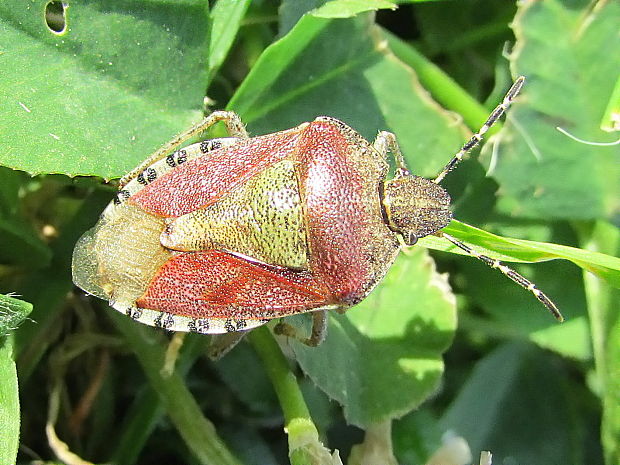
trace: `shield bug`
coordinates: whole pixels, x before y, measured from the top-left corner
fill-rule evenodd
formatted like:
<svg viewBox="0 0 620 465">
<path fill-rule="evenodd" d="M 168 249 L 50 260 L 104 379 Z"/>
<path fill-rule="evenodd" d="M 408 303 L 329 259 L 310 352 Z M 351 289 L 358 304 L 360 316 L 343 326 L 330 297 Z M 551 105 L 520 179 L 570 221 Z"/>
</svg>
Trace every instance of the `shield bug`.
<svg viewBox="0 0 620 465">
<path fill-rule="evenodd" d="M 119 191 L 103 213 L 96 226 L 84 234 L 75 247 L 72 266 L 74 282 L 86 292 L 109 301 L 110 305 L 138 322 L 171 330 L 213 334 L 242 332 L 260 326 L 269 320 L 305 312 L 314 312 L 314 328 L 307 344 L 318 344 L 324 334 L 326 309 L 343 311 L 363 300 L 386 274 L 402 245 L 413 246 L 421 236 L 438 235 L 499 271 L 534 294 L 560 321 L 562 316 L 550 299 L 523 276 L 441 231 L 451 221 L 450 196 L 439 184 L 470 149 L 479 144 L 484 134 L 501 117 L 521 89 L 525 78 L 519 77 L 479 131 L 462 147 L 433 181 L 409 173 L 393 133 L 380 132 L 372 144 L 344 123 L 331 117 L 320 117 L 285 131 L 250 138 L 238 116 L 232 112 L 216 111 L 186 132 L 178 136 L 121 179 Z M 182 144 L 220 120 L 226 124 L 230 137 L 208 140 L 182 148 Z M 396 174 L 388 180 L 388 153 L 395 157 Z M 281 333 L 290 333 L 290 327 L 280 326 Z"/>
</svg>

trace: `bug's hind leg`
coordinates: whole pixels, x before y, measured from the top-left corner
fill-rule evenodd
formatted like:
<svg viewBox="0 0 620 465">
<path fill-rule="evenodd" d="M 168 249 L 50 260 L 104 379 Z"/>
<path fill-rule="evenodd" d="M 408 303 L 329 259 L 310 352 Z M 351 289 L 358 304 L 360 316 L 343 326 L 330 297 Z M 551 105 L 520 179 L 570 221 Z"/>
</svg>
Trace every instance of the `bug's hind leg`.
<svg viewBox="0 0 620 465">
<path fill-rule="evenodd" d="M 327 310 L 319 310 L 312 313 L 313 321 L 311 333 L 310 337 L 304 337 L 299 335 L 297 329 L 291 325 L 285 322 L 280 322 L 275 326 L 274 331 L 276 334 L 291 337 L 310 347 L 315 347 L 321 344 L 325 339 L 327 331 Z"/>
<path fill-rule="evenodd" d="M 198 123 L 182 133 L 176 136 L 170 141 L 161 147 L 138 166 L 121 178 L 120 183 L 121 188 L 133 179 L 145 169 L 157 161 L 163 158 L 191 138 L 200 134 L 218 122 L 222 121 L 226 126 L 230 136 L 245 139 L 250 138 L 240 118 L 236 113 L 229 111 L 215 111 L 204 118 Z"/>
</svg>

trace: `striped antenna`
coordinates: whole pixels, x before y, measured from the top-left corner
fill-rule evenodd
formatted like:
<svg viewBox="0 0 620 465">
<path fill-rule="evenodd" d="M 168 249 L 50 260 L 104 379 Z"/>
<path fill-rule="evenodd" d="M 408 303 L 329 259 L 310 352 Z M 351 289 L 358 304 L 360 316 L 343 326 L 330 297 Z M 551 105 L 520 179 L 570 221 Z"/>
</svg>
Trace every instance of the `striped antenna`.
<svg viewBox="0 0 620 465">
<path fill-rule="evenodd" d="M 481 128 L 470 138 L 454 156 L 433 181 L 439 184 L 445 177 L 448 173 L 454 169 L 464 156 L 468 152 L 479 144 L 483 138 L 484 134 L 489 130 L 506 111 L 519 93 L 525 81 L 525 76 L 520 76 L 513 84 L 505 96 L 502 102 L 493 110 L 488 118 Z"/>
<path fill-rule="evenodd" d="M 455 238 L 439 230 L 436 235 L 444 238 L 459 248 L 493 268 L 497 269 L 511 280 L 532 293 L 549 311 L 559 322 L 563 322 L 564 318 L 560 311 L 550 298 L 536 287 L 536 285 L 520 274 L 511 268 L 505 265 L 498 260 L 489 257 L 483 254 L 477 252 L 467 245 L 461 242 Z"/>
</svg>

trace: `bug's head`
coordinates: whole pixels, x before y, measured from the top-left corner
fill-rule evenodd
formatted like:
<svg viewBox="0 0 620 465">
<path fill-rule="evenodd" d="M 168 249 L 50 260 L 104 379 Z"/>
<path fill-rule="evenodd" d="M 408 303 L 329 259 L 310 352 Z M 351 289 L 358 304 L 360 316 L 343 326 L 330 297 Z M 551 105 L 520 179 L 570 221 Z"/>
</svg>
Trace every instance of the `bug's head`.
<svg viewBox="0 0 620 465">
<path fill-rule="evenodd" d="M 386 221 L 390 228 L 402 235 L 404 242 L 408 245 L 413 245 L 420 238 L 431 234 L 445 227 L 452 220 L 452 214 L 449 209 L 450 197 L 446 190 L 434 182 L 424 178 L 409 174 L 398 175 L 394 178 L 385 182 L 382 202 Z"/>
</svg>

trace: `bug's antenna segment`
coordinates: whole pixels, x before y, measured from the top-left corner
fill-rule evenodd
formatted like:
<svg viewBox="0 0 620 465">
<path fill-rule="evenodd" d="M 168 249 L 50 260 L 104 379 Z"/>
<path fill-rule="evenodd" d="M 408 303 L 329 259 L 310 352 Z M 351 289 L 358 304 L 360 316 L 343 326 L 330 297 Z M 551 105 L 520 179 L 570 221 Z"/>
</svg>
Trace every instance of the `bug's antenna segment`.
<svg viewBox="0 0 620 465">
<path fill-rule="evenodd" d="M 464 156 L 468 152 L 479 144 L 483 138 L 484 134 L 489 130 L 506 111 L 519 93 L 525 81 L 525 76 L 519 76 L 504 97 L 503 101 L 495 108 L 477 133 L 473 134 L 469 141 L 463 145 L 460 149 L 432 182 L 440 183 L 450 171 L 452 171 Z"/>
<path fill-rule="evenodd" d="M 563 322 L 564 318 L 560 311 L 550 298 L 536 287 L 536 285 L 514 270 L 500 262 L 500 261 L 474 251 L 472 248 L 453 237 L 441 231 L 434 234 L 446 239 L 459 248 L 493 268 L 497 269 L 510 279 L 533 294 L 550 312 L 559 322 Z"/>
</svg>

